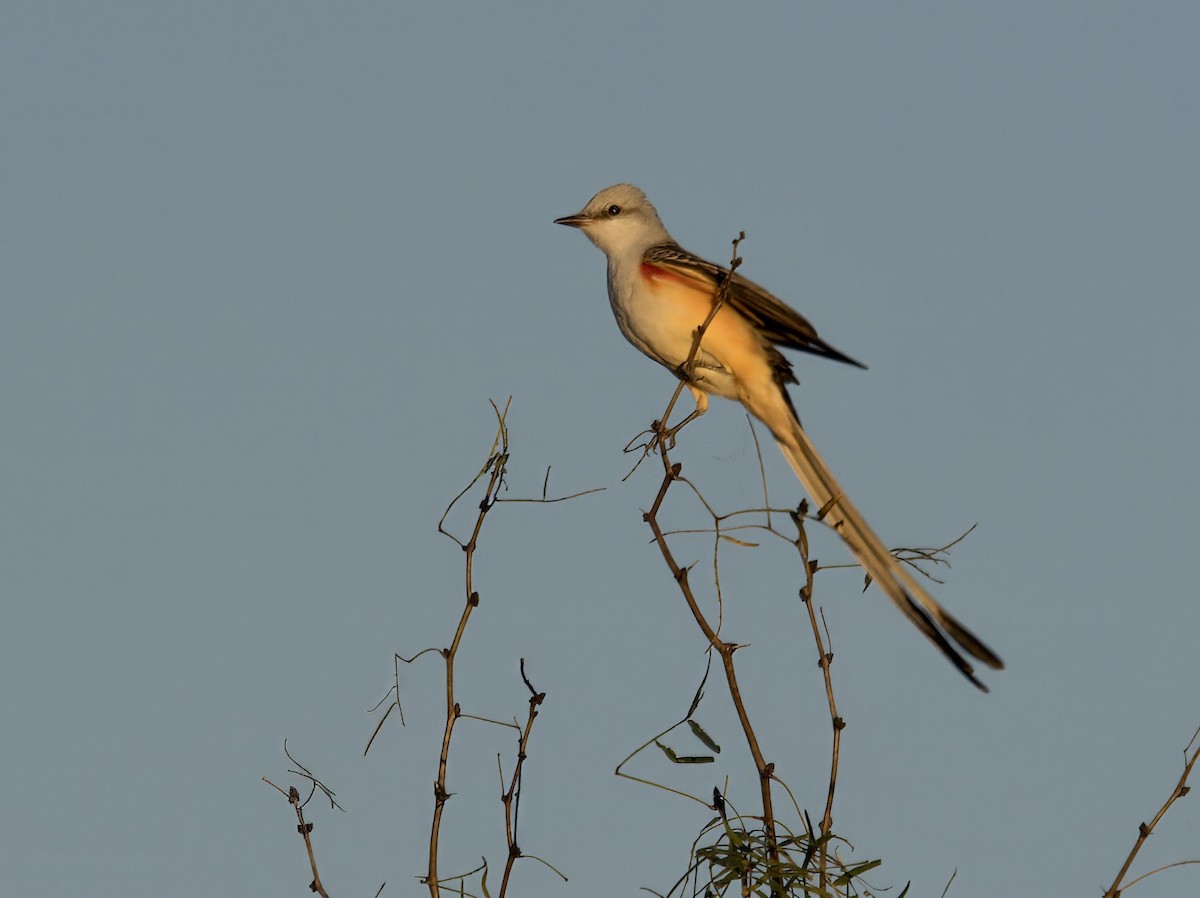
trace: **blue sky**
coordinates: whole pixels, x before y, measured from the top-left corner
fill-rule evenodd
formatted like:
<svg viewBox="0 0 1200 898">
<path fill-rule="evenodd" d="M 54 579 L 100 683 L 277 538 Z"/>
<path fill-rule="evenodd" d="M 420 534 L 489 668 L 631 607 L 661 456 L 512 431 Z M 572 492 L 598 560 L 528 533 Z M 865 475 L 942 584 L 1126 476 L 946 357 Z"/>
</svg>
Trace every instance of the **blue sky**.
<svg viewBox="0 0 1200 898">
<path fill-rule="evenodd" d="M 812 438 L 884 538 L 898 545 L 939 545 L 978 521 L 936 593 L 1009 662 L 985 697 L 968 687 L 874 590 L 860 595 L 854 574 L 830 571 L 816 585 L 833 633 L 839 709 L 847 720 L 835 825 L 865 856 L 885 859 L 872 882 L 936 895 L 957 869 L 952 895 L 1079 894 L 1105 886 L 1179 774 L 1184 744 L 1200 722 L 1195 641 L 1200 625 L 1190 560 L 1197 494 L 1200 175 L 1199 14 L 1191 4 L 787 4 L 736 11 L 724 4 L 468 6 L 264 4 L 8 4 L 0 34 L 0 271 L 0 394 L 3 749 L 0 851 L 8 887 L 19 894 L 309 894 L 302 850 L 286 805 L 259 778 L 286 779 L 282 743 L 335 788 L 347 814 L 314 813 L 321 874 L 334 894 L 412 894 L 422 869 L 440 727 L 436 661 L 404 672 L 406 719 L 361 758 L 397 653 L 448 643 L 461 605 L 462 552 L 435 531 L 443 507 L 477 470 L 494 432 L 488 400 L 513 396 L 511 495 L 537 495 L 550 464 L 552 493 L 606 486 L 605 492 L 556 506 L 501 505 L 489 521 L 476 565 L 482 603 L 462 651 L 460 697 L 473 713 L 503 718 L 524 713 L 517 658 L 548 696 L 529 755 L 522 844 L 572 877 L 564 887 L 533 862 L 517 868 L 520 894 L 551 896 L 668 887 L 705 812 L 610 774 L 626 753 L 684 712 L 704 667 L 703 647 L 640 519 L 658 484 L 653 465 L 628 480 L 622 446 L 666 406 L 671 379 L 622 341 L 606 305 L 603 257 L 580 236 L 550 223 L 614 181 L 639 183 L 683 246 L 721 260 L 740 229 L 745 273 L 799 308 L 831 343 L 871 366 L 867 372 L 801 357 L 793 396 Z M 814 814 L 824 799 L 829 727 L 786 546 L 722 555 L 727 622 L 774 761 Z M 453 763 L 445 867 L 503 862 L 495 760 L 509 736 L 462 727 Z M 738 407 L 720 402 L 682 435 L 676 457 L 710 500 L 726 511 L 758 503 L 754 445 Z M 728 774 L 745 810 L 753 795 L 728 702 L 713 683 L 700 717 L 726 750 L 713 768 L 677 770 L 647 756 L 637 772 L 704 794 Z M 1180 803 L 1134 869 L 1200 856 L 1195 809 Z M 766 473 L 778 505 L 800 499 L 792 475 L 771 448 Z M 1195 890 L 1187 867 L 1138 886 L 1143 898 Z M 671 521 L 697 527 L 704 519 L 681 497 Z M 701 540 L 679 545 L 703 572 L 711 549 Z M 822 534 L 813 554 L 832 563 L 845 555 Z"/>
</svg>

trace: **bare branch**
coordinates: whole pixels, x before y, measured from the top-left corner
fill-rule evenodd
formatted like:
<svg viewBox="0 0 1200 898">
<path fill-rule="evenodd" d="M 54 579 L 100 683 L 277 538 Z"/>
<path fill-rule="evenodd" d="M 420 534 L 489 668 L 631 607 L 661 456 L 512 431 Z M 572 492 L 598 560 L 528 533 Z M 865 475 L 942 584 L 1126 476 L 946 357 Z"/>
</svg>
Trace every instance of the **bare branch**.
<svg viewBox="0 0 1200 898">
<path fill-rule="evenodd" d="M 1200 736 L 1200 727 L 1192 736 L 1184 750 L 1184 768 L 1172 792 L 1148 825 L 1145 821 L 1139 825 L 1137 838 L 1112 884 L 1105 893 L 1105 898 L 1119 898 L 1123 890 L 1122 881 L 1144 844 L 1175 801 L 1189 793 L 1190 789 L 1187 783 L 1193 768 L 1200 757 L 1200 744 L 1196 744 Z M 1196 861 L 1185 861 L 1159 868 L 1139 877 L 1128 885 L 1131 885 L 1158 871 L 1185 863 L 1200 863 Z M 1190 749 L 1191 755 L 1186 754 Z"/>
</svg>

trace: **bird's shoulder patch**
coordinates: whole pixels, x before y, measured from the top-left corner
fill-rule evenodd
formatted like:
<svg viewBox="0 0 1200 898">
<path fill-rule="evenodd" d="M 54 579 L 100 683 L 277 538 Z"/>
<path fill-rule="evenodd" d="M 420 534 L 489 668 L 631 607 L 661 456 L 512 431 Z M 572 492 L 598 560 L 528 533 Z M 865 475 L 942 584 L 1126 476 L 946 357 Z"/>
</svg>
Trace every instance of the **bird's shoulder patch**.
<svg viewBox="0 0 1200 898">
<path fill-rule="evenodd" d="M 693 288 L 697 286 L 696 280 L 685 275 L 673 268 L 647 261 L 642 261 L 640 268 L 643 277 L 649 280 L 670 282 L 682 286 Z"/>
</svg>

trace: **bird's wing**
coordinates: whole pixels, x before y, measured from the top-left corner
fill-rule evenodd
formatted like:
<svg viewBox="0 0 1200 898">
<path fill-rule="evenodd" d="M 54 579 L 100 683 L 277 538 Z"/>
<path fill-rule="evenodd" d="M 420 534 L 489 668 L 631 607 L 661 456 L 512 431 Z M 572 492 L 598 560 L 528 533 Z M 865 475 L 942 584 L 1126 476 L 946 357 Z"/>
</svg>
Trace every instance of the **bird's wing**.
<svg viewBox="0 0 1200 898">
<path fill-rule="evenodd" d="M 836 349 L 820 338 L 811 323 L 788 305 L 753 282 L 735 273 L 728 292 L 726 303 L 750 322 L 770 343 L 826 357 L 862 368 L 866 366 Z M 715 292 L 729 276 L 729 271 L 687 251 L 675 244 L 664 244 L 648 249 L 643 257 L 643 263 L 662 269 L 670 274 L 696 282 Z"/>
</svg>

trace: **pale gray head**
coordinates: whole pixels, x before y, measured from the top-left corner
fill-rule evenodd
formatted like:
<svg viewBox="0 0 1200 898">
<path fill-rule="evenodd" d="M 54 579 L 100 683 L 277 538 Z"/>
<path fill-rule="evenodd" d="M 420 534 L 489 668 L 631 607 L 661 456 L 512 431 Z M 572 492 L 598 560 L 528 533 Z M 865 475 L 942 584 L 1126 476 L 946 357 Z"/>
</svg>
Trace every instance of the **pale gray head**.
<svg viewBox="0 0 1200 898">
<path fill-rule="evenodd" d="M 671 242 L 672 238 L 663 226 L 654 207 L 639 188 L 630 184 L 617 184 L 601 191 L 591 198 L 578 214 L 556 219 L 556 223 L 578 228 L 609 256 L 631 253 L 640 254 L 650 247 Z"/>
</svg>

